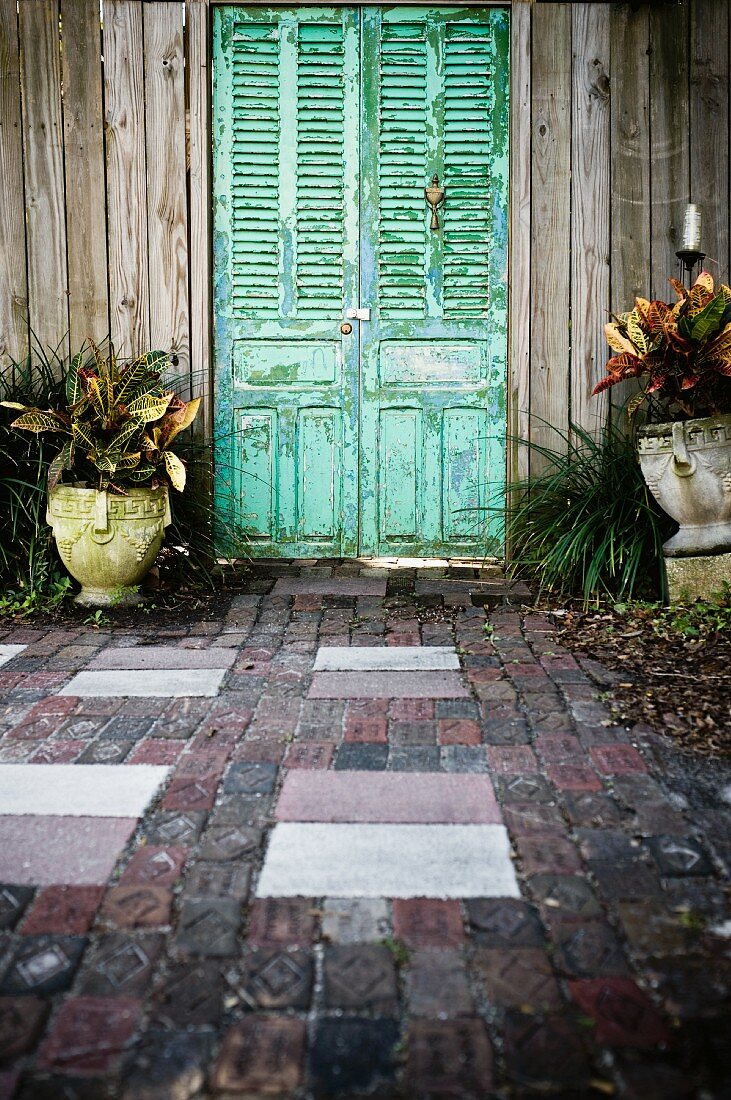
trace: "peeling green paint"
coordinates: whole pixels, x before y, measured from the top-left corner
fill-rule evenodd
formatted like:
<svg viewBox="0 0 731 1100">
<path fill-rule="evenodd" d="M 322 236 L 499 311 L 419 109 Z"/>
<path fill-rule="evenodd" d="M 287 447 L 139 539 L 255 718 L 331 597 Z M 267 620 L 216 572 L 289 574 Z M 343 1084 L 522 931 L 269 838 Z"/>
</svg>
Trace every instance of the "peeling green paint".
<svg viewBox="0 0 731 1100">
<path fill-rule="evenodd" d="M 214 12 L 214 224 L 216 390 L 216 483 L 219 514 L 245 524 L 252 554 L 324 556 L 356 553 L 480 553 L 486 549 L 485 506 L 499 498 L 504 483 L 507 310 L 508 12 L 503 9 L 416 7 L 329 7 L 273 8 L 217 7 Z M 436 172 L 448 192 L 439 231 L 431 231 L 423 190 Z M 370 307 L 371 321 L 353 320 L 349 336 L 339 330 L 350 306 Z"/>
</svg>

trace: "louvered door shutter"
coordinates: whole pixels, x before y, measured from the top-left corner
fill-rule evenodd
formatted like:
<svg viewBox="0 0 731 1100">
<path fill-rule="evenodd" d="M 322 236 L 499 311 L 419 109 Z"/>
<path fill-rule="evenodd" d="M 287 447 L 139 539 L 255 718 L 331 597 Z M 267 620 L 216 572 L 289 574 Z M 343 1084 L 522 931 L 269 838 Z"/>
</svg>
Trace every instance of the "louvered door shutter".
<svg viewBox="0 0 731 1100">
<path fill-rule="evenodd" d="M 494 108 L 494 37 L 489 20 L 467 21 L 459 9 L 400 9 L 384 10 L 380 35 L 380 66 L 377 113 L 380 136 L 377 167 L 379 194 L 378 242 L 378 292 L 383 318 L 486 317 L 489 305 L 489 257 L 493 195 L 491 118 Z M 446 207 L 438 213 L 443 232 L 433 233 L 425 216 L 424 188 L 436 172 L 446 190 Z"/>
<path fill-rule="evenodd" d="M 277 22 L 245 20 L 235 23 L 232 46 L 232 294 L 234 310 L 244 316 L 321 318 L 341 314 L 344 290 L 344 257 L 348 246 L 345 203 L 352 200 L 358 171 L 354 157 L 349 161 L 344 134 L 348 125 L 357 133 L 357 97 L 346 93 L 352 82 L 352 58 L 347 58 L 346 25 L 337 13 L 313 21 L 305 12 L 283 12 Z"/>
</svg>

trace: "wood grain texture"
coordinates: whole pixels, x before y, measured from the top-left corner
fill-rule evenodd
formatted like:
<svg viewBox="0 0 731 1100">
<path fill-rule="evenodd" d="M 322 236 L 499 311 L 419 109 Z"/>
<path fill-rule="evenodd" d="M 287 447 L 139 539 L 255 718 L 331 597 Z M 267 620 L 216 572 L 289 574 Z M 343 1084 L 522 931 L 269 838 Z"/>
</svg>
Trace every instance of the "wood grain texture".
<svg viewBox="0 0 731 1100">
<path fill-rule="evenodd" d="M 514 439 L 528 439 L 530 431 L 530 368 L 531 264 L 531 6 L 522 2 L 513 5 L 511 16 L 511 119 L 510 286 L 509 320 L 510 332 L 510 389 L 508 435 Z M 514 443 L 508 447 L 508 480 L 525 479 L 529 472 L 529 448 Z"/>
<path fill-rule="evenodd" d="M 561 440 L 552 427 L 564 432 L 568 430 L 570 351 L 569 339 L 571 199 L 571 4 L 535 5 L 533 12 L 532 54 L 532 173 L 531 196 L 531 440 L 535 443 L 561 448 Z M 534 451 L 531 455 L 531 474 L 543 464 Z"/>
<path fill-rule="evenodd" d="M 211 336 L 212 305 L 211 240 L 211 186 L 210 165 L 211 143 L 210 122 L 209 9 L 207 0 L 189 0 L 186 11 L 189 144 L 190 332 L 191 383 L 193 394 L 204 397 L 196 427 L 196 434 L 210 440 L 212 435 L 213 407 Z"/>
<path fill-rule="evenodd" d="M 674 298 L 667 279 L 679 275 L 679 265 L 675 253 L 681 243 L 685 205 L 689 200 L 690 143 L 689 138 L 688 51 L 689 7 L 687 3 L 681 6 L 664 5 L 650 10 L 650 99 L 651 125 L 651 196 L 652 268 L 651 291 L 653 297 Z"/>
<path fill-rule="evenodd" d="M 8 364 L 10 358 L 21 359 L 27 354 L 28 342 L 27 313 L 27 289 L 23 177 L 23 166 L 18 19 L 15 0 L 0 0 L 0 257 L 0 370 Z"/>
<path fill-rule="evenodd" d="M 58 349 L 60 355 L 68 353 L 68 290 L 66 250 L 65 195 L 63 160 L 63 126 L 61 100 L 59 13 L 57 0 L 22 0 L 19 10 L 20 30 L 28 280 L 30 325 L 39 343 L 45 348 Z"/>
<path fill-rule="evenodd" d="M 114 347 L 121 356 L 137 354 L 149 349 L 149 301 L 143 35 L 143 4 L 138 0 L 104 0 L 104 28 L 103 32 L 107 181 L 110 329 Z"/>
<path fill-rule="evenodd" d="M 729 241 L 729 36 L 731 32 L 728 0 L 694 0 L 691 11 L 690 84 L 690 117 L 691 137 L 690 192 L 692 201 L 702 206 L 702 246 L 707 256 L 704 265 L 716 278 L 728 283 L 730 270 Z"/>
<path fill-rule="evenodd" d="M 649 78 L 649 12 L 647 6 L 635 11 L 624 5 L 614 5 L 611 14 L 611 168 L 611 284 L 610 303 L 612 311 L 621 312 L 630 308 L 636 296 L 647 296 L 651 285 L 650 155 Z M 635 381 L 614 387 L 609 393 L 613 414 L 621 423 L 621 410 L 632 393 L 637 391 L 638 385 Z M 605 359 L 611 353 L 605 344 Z"/>
<path fill-rule="evenodd" d="M 106 200 L 102 86 L 101 34 L 98 0 L 61 0 L 64 140 L 68 245 L 70 342 L 74 353 L 89 337 L 100 343 L 109 334 L 108 283 L 106 230 Z"/>
<path fill-rule="evenodd" d="M 175 373 L 189 377 L 188 246 L 187 221 L 185 97 L 183 10 L 180 3 L 158 2 L 144 6 L 144 23 L 146 134 L 148 177 L 148 223 L 150 302 L 150 341 L 152 346 L 172 353 Z"/>
<path fill-rule="evenodd" d="M 571 311 L 571 418 L 576 425 L 593 432 L 605 425 L 608 406 L 608 394 L 592 397 L 592 390 L 604 374 L 605 352 L 604 325 L 609 307 L 610 149 L 610 99 L 609 94 L 610 4 L 572 5 L 572 96 Z"/>
</svg>

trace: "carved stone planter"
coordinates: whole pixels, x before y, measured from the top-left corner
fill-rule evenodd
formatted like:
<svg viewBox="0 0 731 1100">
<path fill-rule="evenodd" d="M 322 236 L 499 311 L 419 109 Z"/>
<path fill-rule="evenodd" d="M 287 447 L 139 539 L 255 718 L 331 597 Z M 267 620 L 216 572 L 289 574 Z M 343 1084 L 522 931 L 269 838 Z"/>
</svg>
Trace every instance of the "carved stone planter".
<svg viewBox="0 0 731 1100">
<path fill-rule="evenodd" d="M 648 487 L 663 509 L 681 525 L 679 531 L 664 544 L 665 557 L 684 557 L 725 553 L 731 549 L 731 414 L 702 419 L 645 426 L 639 432 L 639 461 Z"/>
<path fill-rule="evenodd" d="M 123 591 L 138 585 L 154 563 L 163 540 L 165 528 L 171 521 L 166 487 L 130 489 L 128 497 L 69 485 L 59 485 L 49 493 L 47 514 L 61 558 L 68 571 L 83 586 L 75 601 L 84 606 L 99 607 L 140 602 L 136 594 Z"/>
</svg>

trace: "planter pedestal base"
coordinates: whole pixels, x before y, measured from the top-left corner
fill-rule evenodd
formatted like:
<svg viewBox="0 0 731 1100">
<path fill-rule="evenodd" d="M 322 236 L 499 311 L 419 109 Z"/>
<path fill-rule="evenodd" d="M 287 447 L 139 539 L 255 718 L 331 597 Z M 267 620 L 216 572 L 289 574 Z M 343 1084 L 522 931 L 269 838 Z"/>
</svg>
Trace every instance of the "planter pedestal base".
<svg viewBox="0 0 731 1100">
<path fill-rule="evenodd" d="M 726 584 L 731 585 L 731 552 L 721 554 L 686 557 L 665 557 L 669 604 L 687 602 L 698 598 L 708 600 L 718 595 Z"/>
<path fill-rule="evenodd" d="M 74 598 L 74 602 L 80 606 L 94 608 L 115 607 L 119 608 L 130 607 L 138 607 L 144 603 L 144 598 L 137 589 L 133 587 L 128 590 L 103 588 L 85 585 Z"/>
</svg>

